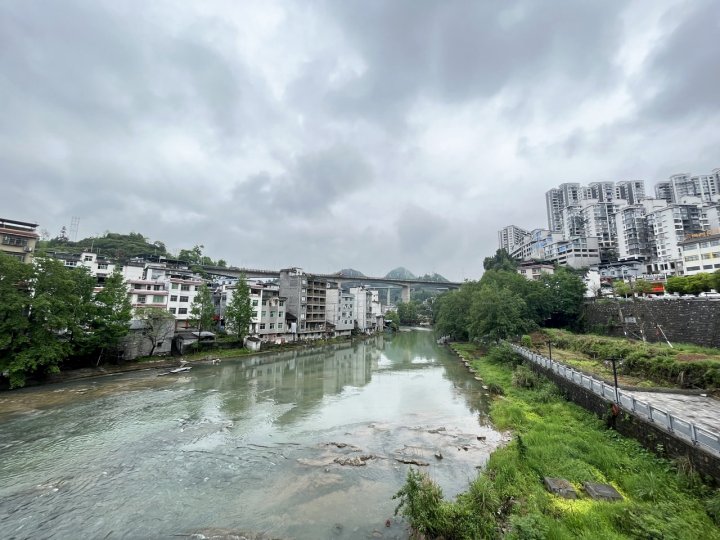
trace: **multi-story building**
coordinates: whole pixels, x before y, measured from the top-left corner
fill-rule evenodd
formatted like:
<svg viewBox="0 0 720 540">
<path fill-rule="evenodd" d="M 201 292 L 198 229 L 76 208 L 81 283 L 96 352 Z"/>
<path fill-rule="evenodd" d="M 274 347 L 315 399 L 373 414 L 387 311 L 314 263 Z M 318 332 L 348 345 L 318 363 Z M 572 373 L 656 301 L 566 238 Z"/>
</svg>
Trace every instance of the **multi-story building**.
<svg viewBox="0 0 720 540">
<path fill-rule="evenodd" d="M 279 279 L 280 295 L 286 298 L 287 312 L 297 318 L 297 334 L 302 339 L 312 339 L 324 337 L 327 333 L 326 319 L 326 302 L 327 280 L 304 272 L 299 268 L 281 269 Z"/>
<path fill-rule="evenodd" d="M 554 265 L 545 263 L 524 262 L 520 264 L 517 271 L 522 276 L 529 280 L 539 280 L 543 274 L 554 274 Z"/>
<path fill-rule="evenodd" d="M 656 273 L 675 274 L 681 272 L 682 254 L 679 245 L 685 239 L 687 235 L 703 233 L 705 229 L 702 218 L 702 210 L 699 206 L 693 205 L 671 204 L 666 207 L 655 210 L 647 214 L 648 225 L 651 233 L 650 237 L 653 245 L 653 259 L 648 268 L 648 273 Z"/>
<path fill-rule="evenodd" d="M 528 237 L 530 233 L 524 229 L 521 228 L 514 225 L 509 225 L 498 231 L 498 244 L 500 249 L 505 249 L 508 253 L 512 253 L 515 250 L 516 246 L 523 244 Z"/>
<path fill-rule="evenodd" d="M 628 205 L 632 205 L 639 204 L 641 200 L 645 198 L 645 186 L 643 181 L 637 180 L 632 180 L 630 181 L 620 181 L 616 183 L 615 188 L 616 191 L 615 198 L 626 201 Z"/>
<path fill-rule="evenodd" d="M 698 197 L 701 201 L 708 202 L 717 202 L 720 197 L 720 169 L 714 169 L 710 175 L 698 175 L 692 176 L 688 173 L 676 174 L 671 176 L 668 181 L 658 183 L 655 188 L 656 196 L 665 200 L 670 203 L 680 203 L 683 197 Z"/>
<path fill-rule="evenodd" d="M 646 209 L 644 205 L 638 204 L 634 204 L 620 208 L 615 217 L 618 260 L 640 259 L 649 260 L 653 254 L 650 238 L 650 232 L 646 217 Z"/>
<path fill-rule="evenodd" d="M 582 268 L 600 264 L 600 251 L 598 238 L 592 237 L 577 237 L 569 240 L 562 240 L 551 244 L 546 247 L 544 260 L 552 263 L 556 263 L 561 266 L 568 266 L 574 268 Z"/>
<path fill-rule="evenodd" d="M 0 218 L 0 251 L 23 262 L 27 263 L 31 263 L 36 244 L 39 236 L 36 232 L 37 224 L 12 220 L 5 218 Z"/>
<path fill-rule="evenodd" d="M 557 188 L 552 188 L 546 192 L 546 208 L 548 220 L 548 229 L 552 232 L 562 233 L 563 228 L 562 212 L 563 208 L 562 192 Z"/>
<path fill-rule="evenodd" d="M 372 291 L 365 286 L 349 288 L 349 292 L 355 297 L 354 308 L 354 318 L 358 331 L 369 333 L 376 329 L 376 320 L 372 310 L 372 304 L 373 298 Z"/>
<path fill-rule="evenodd" d="M 336 283 L 328 283 L 326 295 L 326 319 L 328 323 L 334 330 L 334 336 L 350 335 L 355 325 L 354 313 L 355 311 L 355 296 L 348 292 L 343 291 Z"/>
<path fill-rule="evenodd" d="M 192 317 L 191 308 L 197 294 L 204 282 L 202 279 L 189 270 L 185 271 L 174 269 L 168 269 L 166 280 L 169 285 L 169 297 L 167 303 L 167 308 L 169 312 L 175 316 L 177 329 L 185 329 L 189 328 Z"/>
<path fill-rule="evenodd" d="M 692 275 L 703 272 L 713 272 L 720 269 L 720 231 L 716 230 L 695 234 L 689 234 L 680 244 L 683 272 L 684 275 Z"/>
</svg>

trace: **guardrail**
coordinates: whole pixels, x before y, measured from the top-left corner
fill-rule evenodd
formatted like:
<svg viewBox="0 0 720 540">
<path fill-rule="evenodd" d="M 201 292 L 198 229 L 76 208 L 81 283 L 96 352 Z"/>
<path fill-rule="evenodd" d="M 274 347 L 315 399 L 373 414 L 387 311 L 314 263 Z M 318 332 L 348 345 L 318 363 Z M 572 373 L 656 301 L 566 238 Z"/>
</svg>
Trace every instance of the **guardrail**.
<svg viewBox="0 0 720 540">
<path fill-rule="evenodd" d="M 534 352 L 522 346 L 509 344 L 515 351 L 528 360 L 612 402 L 617 402 L 622 409 L 657 425 L 661 428 L 677 437 L 690 441 L 693 445 L 705 448 L 715 454 L 720 456 L 720 436 L 715 433 L 694 424 L 665 410 L 656 407 L 651 404 L 638 399 L 628 392 L 618 389 L 611 385 Z"/>
</svg>

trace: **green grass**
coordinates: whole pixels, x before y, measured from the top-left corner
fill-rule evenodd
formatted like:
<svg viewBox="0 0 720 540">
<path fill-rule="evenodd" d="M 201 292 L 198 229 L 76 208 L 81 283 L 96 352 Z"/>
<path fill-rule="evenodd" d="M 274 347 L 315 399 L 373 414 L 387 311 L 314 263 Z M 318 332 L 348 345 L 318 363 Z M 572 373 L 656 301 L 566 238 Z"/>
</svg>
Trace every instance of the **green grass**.
<svg viewBox="0 0 720 540">
<path fill-rule="evenodd" d="M 501 388 L 504 395 L 496 397 L 491 406 L 490 416 L 497 429 L 513 431 L 513 441 L 491 455 L 486 469 L 457 500 L 436 502 L 432 497 L 416 497 L 415 501 L 424 501 L 419 507 L 406 504 L 400 508 L 416 528 L 431 533 L 429 537 L 462 538 L 490 537 L 571 539 L 580 538 L 606 539 L 627 538 L 720 539 L 720 531 L 711 517 L 720 511 L 720 497 L 701 482 L 687 466 L 679 467 L 646 451 L 636 442 L 607 429 L 602 421 L 580 407 L 565 401 L 551 382 L 536 375 L 532 382 L 523 368 L 514 378 L 518 357 L 508 350 L 495 349 L 483 357 L 479 349 L 469 344 L 456 344 L 452 347 L 475 368 L 486 383 Z M 581 490 L 584 481 L 610 483 L 625 497 L 624 501 L 613 503 L 592 501 Z M 580 496 L 579 500 L 566 500 L 546 492 L 542 482 L 544 476 L 565 478 L 574 485 Z M 433 516 L 440 517 L 439 522 L 452 524 L 443 530 L 433 529 Z M 426 484 L 416 479 L 414 488 L 421 491 Z M 476 536 L 478 530 L 484 531 L 482 536 Z"/>
</svg>

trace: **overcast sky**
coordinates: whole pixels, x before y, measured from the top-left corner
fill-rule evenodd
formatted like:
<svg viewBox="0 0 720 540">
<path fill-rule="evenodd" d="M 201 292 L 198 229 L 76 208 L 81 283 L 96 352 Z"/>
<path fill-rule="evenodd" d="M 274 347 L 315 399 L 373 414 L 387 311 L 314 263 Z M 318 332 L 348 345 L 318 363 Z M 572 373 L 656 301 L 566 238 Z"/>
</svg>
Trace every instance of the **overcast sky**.
<svg viewBox="0 0 720 540">
<path fill-rule="evenodd" d="M 75 216 L 80 218 L 78 238 L 112 232 L 138 232 L 175 250 L 204 243 L 206 255 L 249 267 L 299 267 L 324 273 L 349 266 L 376 276 L 402 264 L 417 274 L 436 271 L 451 279 L 478 278 L 483 258 L 497 249 L 497 229 L 510 223 L 529 228 L 546 226 L 544 192 L 561 182 L 644 179 L 648 190 L 674 172 L 706 173 L 720 165 L 720 2 L 716 0 L 659 1 L 371 1 L 87 1 L 4 0 L 0 4 L 0 217 L 36 221 L 54 237 Z"/>
</svg>

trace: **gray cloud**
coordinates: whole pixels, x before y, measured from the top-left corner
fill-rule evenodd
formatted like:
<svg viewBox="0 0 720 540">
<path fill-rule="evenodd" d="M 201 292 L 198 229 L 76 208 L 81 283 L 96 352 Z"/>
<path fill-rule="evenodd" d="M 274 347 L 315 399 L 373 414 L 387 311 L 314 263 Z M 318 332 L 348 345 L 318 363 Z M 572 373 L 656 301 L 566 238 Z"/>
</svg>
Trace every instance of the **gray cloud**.
<svg viewBox="0 0 720 540">
<path fill-rule="evenodd" d="M 0 3 L 0 152 L 0 216 L 36 220 L 54 235 L 78 215 L 81 237 L 107 231 L 138 231 L 175 249 L 203 243 L 209 256 L 255 266 L 302 266 L 309 270 L 331 271 L 350 266 L 375 275 L 402 264 L 418 274 L 434 270 L 456 279 L 480 275 L 483 257 L 495 250 L 497 229 L 512 222 L 529 228 L 544 225 L 544 191 L 562 181 L 644 178 L 648 185 L 678 171 L 704 172 L 719 165 L 717 45 L 718 7 L 715 1 L 645 0 L 621 6 L 567 0 L 543 4 L 529 0 L 501 3 L 460 1 L 339 2 L 253 1 L 239 3 L 216 0 L 194 4 L 70 0 L 61 4 L 31 0 Z"/>
</svg>

